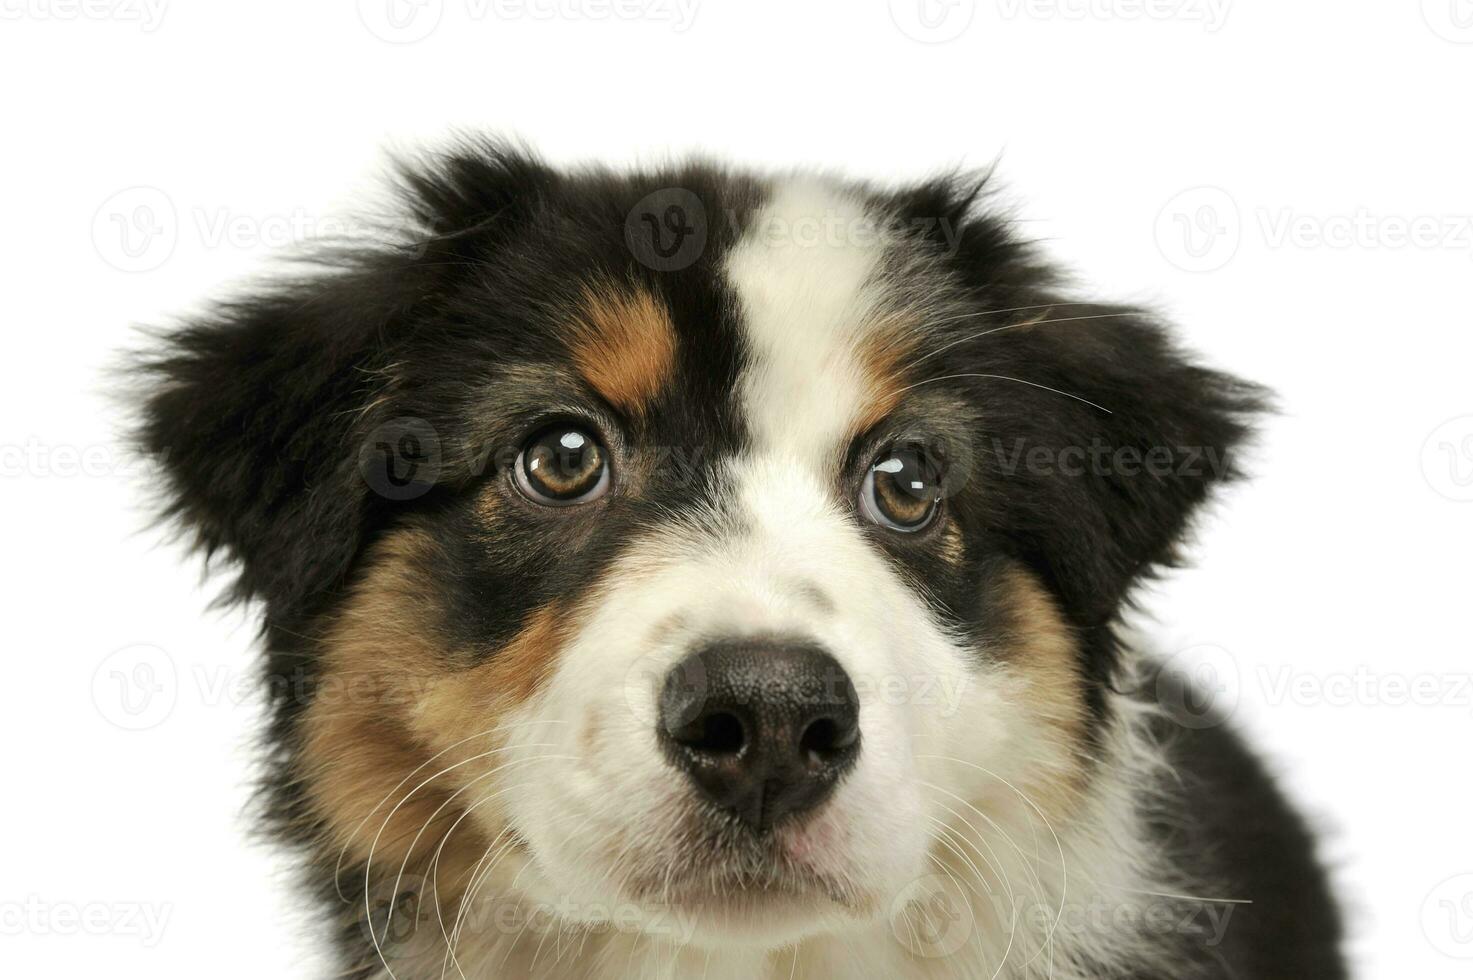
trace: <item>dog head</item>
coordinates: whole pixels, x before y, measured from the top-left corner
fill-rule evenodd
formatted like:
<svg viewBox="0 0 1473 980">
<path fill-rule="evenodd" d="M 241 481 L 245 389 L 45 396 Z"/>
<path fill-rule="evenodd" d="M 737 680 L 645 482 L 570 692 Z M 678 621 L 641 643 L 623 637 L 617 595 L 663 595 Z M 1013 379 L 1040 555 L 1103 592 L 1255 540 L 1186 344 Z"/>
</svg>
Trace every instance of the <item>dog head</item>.
<svg viewBox="0 0 1473 980">
<path fill-rule="evenodd" d="M 885 916 L 916 879 L 955 859 L 961 827 L 1068 826 L 1087 806 L 1120 655 L 1110 630 L 1133 584 L 1165 562 L 1242 435 L 1255 392 L 1183 358 L 1144 312 L 1064 300 L 1047 268 L 981 202 L 979 185 L 948 178 L 897 191 L 820 178 L 744 176 L 701 165 L 632 175 L 557 171 L 522 153 L 481 144 L 404 171 L 415 234 L 409 244 L 330 253 L 316 266 L 175 331 L 152 371 L 143 443 L 163 460 L 174 514 L 237 564 L 239 595 L 263 600 L 275 704 L 276 818 L 326 875 L 372 895 L 381 881 L 433 875 L 436 897 L 465 915 L 475 889 L 555 906 L 559 922 L 591 924 L 627 908 L 629 929 L 655 932 L 658 909 L 691 911 L 688 943 L 775 947 Z"/>
</svg>

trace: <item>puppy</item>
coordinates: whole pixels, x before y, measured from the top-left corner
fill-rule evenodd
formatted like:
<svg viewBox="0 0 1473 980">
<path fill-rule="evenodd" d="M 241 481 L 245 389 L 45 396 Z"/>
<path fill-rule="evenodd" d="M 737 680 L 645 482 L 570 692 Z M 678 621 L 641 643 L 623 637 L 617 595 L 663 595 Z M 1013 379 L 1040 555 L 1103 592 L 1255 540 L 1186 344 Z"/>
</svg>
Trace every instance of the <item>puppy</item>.
<svg viewBox="0 0 1473 980">
<path fill-rule="evenodd" d="M 1263 392 L 1184 357 L 1148 312 L 1070 299 L 1047 263 L 987 206 L 982 180 L 947 177 L 896 190 L 813 175 L 764 176 L 700 164 L 634 173 L 556 170 L 520 148 L 473 141 L 400 169 L 408 231 L 368 247 L 321 249 L 298 271 L 176 329 L 147 361 L 142 447 L 162 461 L 170 517 L 235 568 L 233 596 L 261 602 L 270 702 L 268 824 L 294 850 L 349 977 L 422 977 L 1339 978 L 1339 919 L 1307 831 L 1251 754 L 1178 678 L 1123 641 L 1118 621 L 1136 585 L 1173 560 L 1193 515 L 1233 466 Z"/>
</svg>

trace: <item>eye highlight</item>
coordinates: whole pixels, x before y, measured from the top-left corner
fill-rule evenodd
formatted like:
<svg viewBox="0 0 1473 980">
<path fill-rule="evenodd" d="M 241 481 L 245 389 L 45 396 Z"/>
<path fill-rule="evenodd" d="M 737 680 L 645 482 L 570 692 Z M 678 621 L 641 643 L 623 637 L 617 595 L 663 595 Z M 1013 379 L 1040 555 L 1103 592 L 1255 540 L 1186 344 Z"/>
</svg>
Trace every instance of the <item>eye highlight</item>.
<svg viewBox="0 0 1473 980">
<path fill-rule="evenodd" d="M 525 443 L 513 466 L 514 479 L 521 492 L 535 502 L 550 506 L 566 506 L 589 502 L 602 496 L 609 488 L 611 481 L 606 451 L 596 437 L 582 426 L 570 422 L 544 428 Z"/>
<path fill-rule="evenodd" d="M 859 495 L 859 510 L 868 520 L 892 530 L 909 533 L 921 530 L 932 521 L 939 508 L 943 473 L 940 464 L 920 447 L 898 446 L 885 453 L 867 471 Z"/>
</svg>

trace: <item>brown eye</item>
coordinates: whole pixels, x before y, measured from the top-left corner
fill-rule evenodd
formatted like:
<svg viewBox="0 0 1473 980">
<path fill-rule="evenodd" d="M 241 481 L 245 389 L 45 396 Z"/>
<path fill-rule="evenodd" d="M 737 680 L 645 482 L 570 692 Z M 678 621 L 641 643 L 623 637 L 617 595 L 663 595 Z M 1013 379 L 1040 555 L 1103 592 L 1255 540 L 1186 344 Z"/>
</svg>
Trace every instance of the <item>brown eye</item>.
<svg viewBox="0 0 1473 980">
<path fill-rule="evenodd" d="M 919 531 L 930 523 L 938 509 L 941 493 L 941 467 L 921 449 L 900 447 L 887 453 L 869 469 L 862 486 L 859 501 L 861 513 L 873 522 L 894 530 L 905 532 Z"/>
<path fill-rule="evenodd" d="M 609 487 L 610 477 L 605 451 L 595 437 L 584 428 L 573 424 L 562 424 L 542 430 L 525 444 L 514 465 L 514 478 L 519 488 L 533 501 L 554 506 L 563 506 L 591 501 L 603 495 Z"/>
</svg>

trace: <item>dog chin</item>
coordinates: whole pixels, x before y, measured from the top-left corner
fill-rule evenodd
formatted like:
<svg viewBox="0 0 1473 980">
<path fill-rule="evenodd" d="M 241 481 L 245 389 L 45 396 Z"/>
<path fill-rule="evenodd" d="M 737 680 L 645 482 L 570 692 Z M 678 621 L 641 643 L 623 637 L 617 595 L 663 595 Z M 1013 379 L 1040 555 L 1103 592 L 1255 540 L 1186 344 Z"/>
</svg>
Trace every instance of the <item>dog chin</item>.
<svg viewBox="0 0 1473 980">
<path fill-rule="evenodd" d="M 664 933 L 672 925 L 681 927 L 683 942 L 703 947 L 781 947 L 870 918 L 878 902 L 861 891 L 813 875 L 789 874 L 755 881 L 745 875 L 716 873 L 676 880 L 633 882 L 626 888 L 638 905 L 651 913 L 649 932 Z"/>
<path fill-rule="evenodd" d="M 852 895 L 839 900 L 821 883 L 808 885 L 790 884 L 778 887 L 740 891 L 734 887 L 699 890 L 683 895 L 672 903 L 672 911 L 692 924 L 691 943 L 700 946 L 779 947 L 789 945 L 821 933 L 829 932 L 868 917 L 859 912 Z"/>
<path fill-rule="evenodd" d="M 763 835 L 717 831 L 710 822 L 697 821 L 708 834 L 692 836 L 675 856 L 653 855 L 633 862 L 640 870 L 624 875 L 615 892 L 602 902 L 562 902 L 574 908 L 613 908 L 626 920 L 618 928 L 635 930 L 682 945 L 712 948 L 733 947 L 777 949 L 825 933 L 843 930 L 874 918 L 885 903 L 878 883 L 831 871 L 838 853 L 815 853 L 811 824 L 780 827 Z M 593 885 L 593 891 L 604 893 L 612 874 Z M 552 889 L 574 895 L 579 887 Z"/>
</svg>

